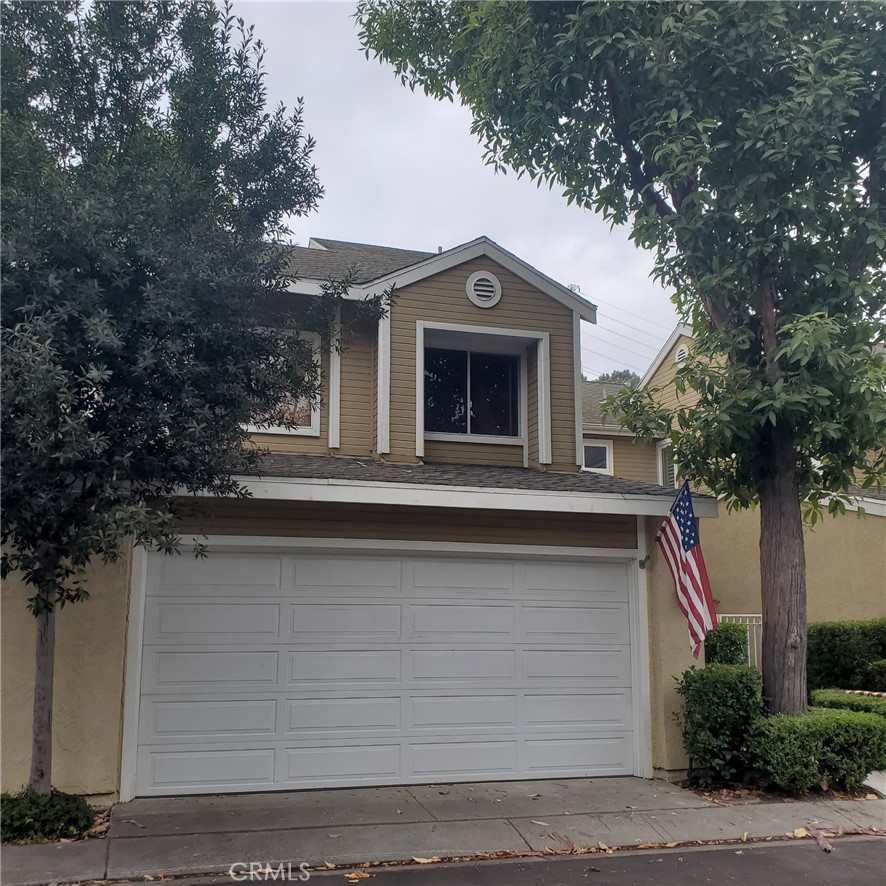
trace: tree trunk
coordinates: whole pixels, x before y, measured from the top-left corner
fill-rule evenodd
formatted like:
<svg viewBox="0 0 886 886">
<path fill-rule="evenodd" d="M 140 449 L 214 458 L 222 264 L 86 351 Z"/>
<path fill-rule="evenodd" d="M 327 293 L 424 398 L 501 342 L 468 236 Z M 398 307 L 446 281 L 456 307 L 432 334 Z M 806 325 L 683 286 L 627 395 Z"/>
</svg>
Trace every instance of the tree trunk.
<svg viewBox="0 0 886 886">
<path fill-rule="evenodd" d="M 800 714 L 807 710 L 806 662 L 807 636 L 805 551 L 798 479 L 793 441 L 786 430 L 775 428 L 772 441 L 774 474 L 763 482 L 758 490 L 761 520 L 760 553 L 762 608 L 762 670 L 764 698 L 769 712 L 775 714 Z"/>
<path fill-rule="evenodd" d="M 29 788 L 32 792 L 44 795 L 51 791 L 53 686 L 54 680 L 55 627 L 56 612 L 53 608 L 41 611 L 36 617 L 37 627 L 33 715 L 32 754 Z"/>
</svg>

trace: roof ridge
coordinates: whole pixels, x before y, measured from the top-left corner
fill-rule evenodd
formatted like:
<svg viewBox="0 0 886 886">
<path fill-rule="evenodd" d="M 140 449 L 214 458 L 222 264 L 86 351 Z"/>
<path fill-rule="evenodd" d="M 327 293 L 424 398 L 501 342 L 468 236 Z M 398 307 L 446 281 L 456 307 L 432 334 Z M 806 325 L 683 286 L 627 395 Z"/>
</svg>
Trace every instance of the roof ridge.
<svg viewBox="0 0 886 886">
<path fill-rule="evenodd" d="M 333 244 L 339 246 L 350 246 L 362 248 L 379 249 L 392 251 L 412 253 L 429 256 L 436 253 L 427 251 L 395 246 L 390 246 L 352 241 L 337 240 L 327 238 L 313 237 L 310 239 L 322 244 Z"/>
</svg>

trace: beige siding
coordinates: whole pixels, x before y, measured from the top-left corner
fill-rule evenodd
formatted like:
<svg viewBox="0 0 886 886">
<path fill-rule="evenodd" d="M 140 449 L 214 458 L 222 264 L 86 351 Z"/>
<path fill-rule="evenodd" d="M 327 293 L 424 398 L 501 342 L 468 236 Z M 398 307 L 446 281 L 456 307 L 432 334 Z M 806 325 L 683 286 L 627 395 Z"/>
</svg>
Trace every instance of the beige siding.
<svg viewBox="0 0 886 886">
<path fill-rule="evenodd" d="M 658 483 L 657 458 L 657 451 L 654 443 L 637 443 L 633 437 L 625 436 L 608 436 L 604 434 L 584 434 L 584 440 L 590 442 L 597 440 L 608 440 L 612 442 L 613 454 L 613 472 L 615 476 L 654 484 Z"/>
<path fill-rule="evenodd" d="M 341 355 L 340 449 L 336 450 L 338 454 L 353 456 L 370 456 L 375 449 L 375 356 L 376 326 L 363 323 L 353 329 L 350 340 Z M 350 319 L 347 315 L 357 310 L 354 306 L 346 305 L 343 309 L 343 325 Z"/>
<path fill-rule="evenodd" d="M 619 548 L 632 549 L 636 547 L 636 519 L 632 516 L 604 515 L 572 515 L 422 507 L 418 508 L 362 505 L 345 506 L 325 503 L 295 503 L 246 500 L 242 501 L 206 501 L 204 516 L 188 518 L 181 532 L 232 535 L 261 535 L 324 538 L 387 539 L 411 541 L 433 541 Z"/>
<path fill-rule="evenodd" d="M 688 391 L 682 395 L 678 393 L 673 383 L 678 367 L 674 360 L 675 351 L 683 344 L 691 348 L 694 343 L 692 338 L 687 336 L 680 336 L 666 356 L 662 363 L 649 381 L 647 387 L 659 405 L 669 409 L 691 405 L 697 399 L 694 392 Z"/>
<path fill-rule="evenodd" d="M 522 467 L 524 463 L 523 457 L 524 451 L 522 445 L 467 443 L 456 441 L 438 441 L 428 440 L 425 444 L 425 452 L 424 461 L 428 463 L 452 463 Z"/>
<path fill-rule="evenodd" d="M 416 362 L 416 322 L 421 320 L 549 332 L 551 346 L 552 470 L 576 471 L 574 455 L 574 393 L 572 312 L 487 258 L 480 258 L 404 288 L 398 292 L 391 316 L 391 461 L 415 462 Z M 465 293 L 465 282 L 470 274 L 480 270 L 491 271 L 501 280 L 503 292 L 502 300 L 493 309 L 481 309 L 472 304 Z M 530 414 L 530 426 L 538 417 Z"/>
</svg>

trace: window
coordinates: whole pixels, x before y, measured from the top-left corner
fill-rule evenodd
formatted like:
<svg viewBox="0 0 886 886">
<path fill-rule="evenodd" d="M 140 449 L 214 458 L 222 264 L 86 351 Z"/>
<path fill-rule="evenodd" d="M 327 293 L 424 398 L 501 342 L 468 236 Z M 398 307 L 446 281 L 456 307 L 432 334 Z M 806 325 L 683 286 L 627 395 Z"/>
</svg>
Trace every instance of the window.
<svg viewBox="0 0 886 886">
<path fill-rule="evenodd" d="M 613 472 L 612 453 L 612 446 L 611 441 L 601 441 L 584 445 L 584 459 L 583 466 L 585 470 L 612 475 Z"/>
<path fill-rule="evenodd" d="M 658 444 L 659 464 L 658 468 L 659 484 L 666 487 L 676 488 L 678 484 L 677 470 L 676 465 L 673 459 L 670 444 L 666 442 Z"/>
<path fill-rule="evenodd" d="M 438 348 L 425 348 L 425 432 L 436 433 L 517 437 L 520 433 L 519 422 L 520 356 L 506 354 L 487 354 L 469 351 Z"/>
<path fill-rule="evenodd" d="M 260 433 L 285 434 L 307 436 L 320 436 L 320 417 L 319 402 L 303 397 L 289 397 L 285 398 L 281 406 L 287 417 L 297 426 L 293 428 L 288 428 L 281 426 L 267 426 L 247 425 L 249 431 Z M 317 373 L 315 381 L 319 384 L 319 378 L 321 355 L 320 349 L 321 343 L 319 334 L 314 332 L 305 332 L 300 336 L 312 345 L 313 360 Z"/>
</svg>

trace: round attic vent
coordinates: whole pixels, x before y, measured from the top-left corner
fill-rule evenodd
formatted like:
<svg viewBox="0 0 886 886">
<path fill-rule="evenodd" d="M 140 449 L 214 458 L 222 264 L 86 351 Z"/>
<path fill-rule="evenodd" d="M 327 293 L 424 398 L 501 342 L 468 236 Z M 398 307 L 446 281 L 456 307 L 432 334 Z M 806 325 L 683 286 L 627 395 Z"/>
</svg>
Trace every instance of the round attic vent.
<svg viewBox="0 0 886 886">
<path fill-rule="evenodd" d="M 678 347 L 675 352 L 674 361 L 676 365 L 682 367 L 687 361 L 689 353 L 688 345 L 683 344 Z"/>
<path fill-rule="evenodd" d="M 500 282 L 496 276 L 488 272 L 474 272 L 468 279 L 466 285 L 466 292 L 471 302 L 481 308 L 491 308 L 501 300 L 502 291 Z"/>
</svg>

